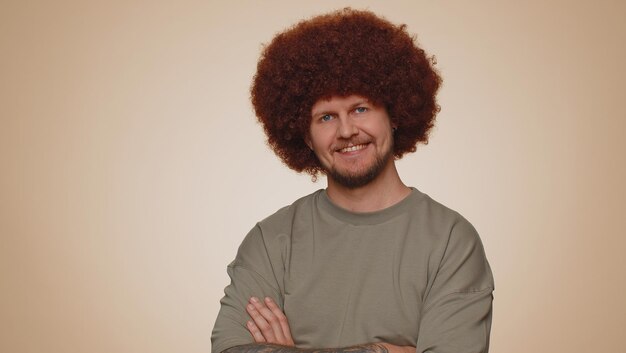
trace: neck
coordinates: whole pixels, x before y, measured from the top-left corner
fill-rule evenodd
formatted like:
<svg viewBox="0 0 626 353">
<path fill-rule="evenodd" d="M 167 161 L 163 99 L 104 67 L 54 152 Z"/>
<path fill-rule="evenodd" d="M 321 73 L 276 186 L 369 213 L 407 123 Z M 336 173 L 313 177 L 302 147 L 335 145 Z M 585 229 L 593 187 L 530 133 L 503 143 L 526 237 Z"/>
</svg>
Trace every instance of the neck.
<svg viewBox="0 0 626 353">
<path fill-rule="evenodd" d="M 395 166 L 395 162 L 391 160 L 389 165 L 371 182 L 363 186 L 356 188 L 348 188 L 338 183 L 329 177 L 328 180 L 327 195 L 335 204 L 341 207 L 354 212 L 371 212 L 378 211 L 391 206 L 399 202 L 410 194 L 411 190 L 402 182 Z"/>
</svg>

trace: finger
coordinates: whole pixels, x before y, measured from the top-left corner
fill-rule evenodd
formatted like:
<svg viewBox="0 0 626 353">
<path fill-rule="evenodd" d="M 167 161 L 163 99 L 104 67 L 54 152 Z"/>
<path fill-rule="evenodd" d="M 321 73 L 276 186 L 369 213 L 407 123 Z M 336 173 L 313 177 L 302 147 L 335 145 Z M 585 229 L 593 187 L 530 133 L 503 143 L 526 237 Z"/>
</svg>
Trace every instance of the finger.
<svg viewBox="0 0 626 353">
<path fill-rule="evenodd" d="M 264 337 L 259 329 L 256 325 L 253 320 L 249 320 L 246 325 L 249 331 L 252 335 L 255 341 L 255 343 L 262 343 L 266 342 L 265 338 Z"/>
<path fill-rule="evenodd" d="M 257 323 L 262 332 L 267 340 L 271 343 L 275 343 L 284 344 L 286 340 L 282 331 L 282 327 L 281 327 L 277 317 L 273 313 L 265 304 L 256 297 L 252 297 L 250 302 L 255 308 L 257 312 L 261 315 L 264 320 L 261 324 Z M 267 327 L 262 326 L 266 323 Z"/>
<path fill-rule="evenodd" d="M 261 332 L 267 342 L 272 343 L 276 342 L 276 337 L 271 326 L 252 303 L 251 303 L 246 306 L 246 310 L 254 322 Z"/>
<path fill-rule="evenodd" d="M 265 302 L 267 306 L 277 318 L 281 327 L 284 336 L 286 341 L 285 344 L 293 345 L 294 344 L 293 340 L 291 336 L 289 325 L 287 318 L 282 311 L 274 301 L 274 300 L 269 297 L 265 297 Z"/>
<path fill-rule="evenodd" d="M 251 297 L 251 303 L 262 316 L 271 328 L 272 334 L 274 336 L 275 340 L 270 339 L 265 333 L 262 326 L 259 326 L 265 337 L 270 343 L 274 343 L 285 344 L 287 341 L 282 330 L 282 328 L 278 319 L 270 309 L 262 302 L 255 297 Z"/>
</svg>

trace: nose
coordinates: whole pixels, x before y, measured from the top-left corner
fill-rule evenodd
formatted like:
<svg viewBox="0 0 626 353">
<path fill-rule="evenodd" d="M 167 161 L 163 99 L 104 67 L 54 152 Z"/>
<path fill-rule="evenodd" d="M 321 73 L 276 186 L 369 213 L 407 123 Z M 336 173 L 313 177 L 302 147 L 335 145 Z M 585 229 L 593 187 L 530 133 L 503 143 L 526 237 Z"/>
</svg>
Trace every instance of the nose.
<svg viewBox="0 0 626 353">
<path fill-rule="evenodd" d="M 348 139 L 355 135 L 359 133 L 359 131 L 358 127 L 357 127 L 349 116 L 342 116 L 344 117 L 340 117 L 340 125 L 339 123 L 337 134 L 338 132 L 338 137 L 346 139 Z"/>
</svg>

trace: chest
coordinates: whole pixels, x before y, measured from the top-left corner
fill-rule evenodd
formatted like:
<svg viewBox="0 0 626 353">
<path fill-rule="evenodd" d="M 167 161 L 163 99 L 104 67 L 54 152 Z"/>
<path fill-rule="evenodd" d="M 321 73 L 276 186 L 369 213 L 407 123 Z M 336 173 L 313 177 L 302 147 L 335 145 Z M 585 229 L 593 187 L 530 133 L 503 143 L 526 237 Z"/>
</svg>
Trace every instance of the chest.
<svg viewBox="0 0 626 353">
<path fill-rule="evenodd" d="M 374 230 L 355 227 L 346 227 L 323 233 L 309 232 L 305 238 L 294 237 L 286 267 L 285 280 L 285 312 L 289 318 L 294 338 L 301 347 L 338 347 L 377 341 L 383 341 L 401 345 L 414 345 L 417 339 L 422 301 L 429 279 L 429 251 L 420 240 L 420 235 L 399 231 L 396 227 L 383 225 Z"/>
</svg>

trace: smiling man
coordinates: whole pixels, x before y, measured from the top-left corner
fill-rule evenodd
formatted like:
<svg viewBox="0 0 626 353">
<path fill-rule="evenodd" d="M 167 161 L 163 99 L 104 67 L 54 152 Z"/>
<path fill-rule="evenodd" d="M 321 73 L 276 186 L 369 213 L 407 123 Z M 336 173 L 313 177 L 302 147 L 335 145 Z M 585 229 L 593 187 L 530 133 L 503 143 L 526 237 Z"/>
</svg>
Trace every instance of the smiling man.
<svg viewBox="0 0 626 353">
<path fill-rule="evenodd" d="M 262 53 L 252 87 L 252 103 L 267 135 L 269 144 L 286 165 L 299 172 L 327 176 L 327 188 L 297 200 L 257 224 L 245 238 L 228 270 L 232 283 L 226 287 L 212 337 L 213 353 L 264 352 L 435 352 L 439 353 L 488 352 L 491 321 L 493 279 L 479 236 L 467 220 L 415 188 L 406 186 L 397 172 L 395 160 L 416 149 L 417 143 L 426 142 L 438 108 L 435 97 L 441 81 L 428 58 L 402 26 L 397 26 L 369 12 L 345 9 L 302 22 L 275 37 Z"/>
<path fill-rule="evenodd" d="M 305 138 L 307 145 L 311 148 L 328 177 L 328 192 L 333 200 L 345 206 L 350 206 L 345 202 L 340 200 L 343 195 L 350 195 L 356 189 L 363 188 L 369 184 L 368 189 L 372 189 L 378 184 L 382 186 L 391 186 L 403 190 L 405 195 L 409 192 L 408 188 L 401 183 L 393 159 L 393 129 L 391 121 L 384 107 L 370 102 L 367 98 L 357 95 L 350 95 L 345 97 L 333 97 L 320 100 L 314 104 L 311 110 L 311 120 L 309 133 Z M 368 203 L 367 208 L 359 211 L 372 211 L 377 209 L 377 205 L 372 205 Z"/>
</svg>

